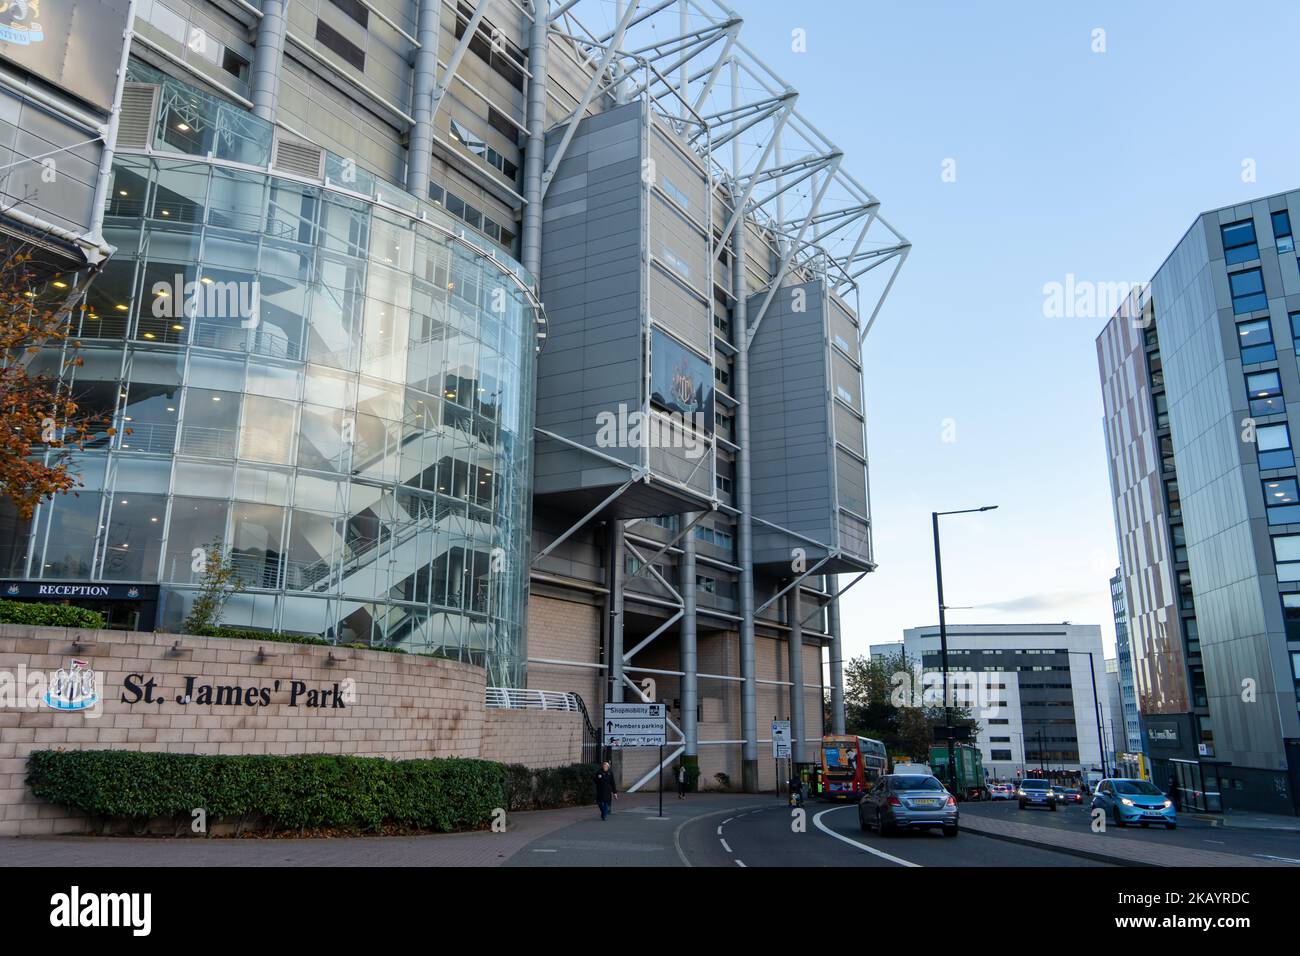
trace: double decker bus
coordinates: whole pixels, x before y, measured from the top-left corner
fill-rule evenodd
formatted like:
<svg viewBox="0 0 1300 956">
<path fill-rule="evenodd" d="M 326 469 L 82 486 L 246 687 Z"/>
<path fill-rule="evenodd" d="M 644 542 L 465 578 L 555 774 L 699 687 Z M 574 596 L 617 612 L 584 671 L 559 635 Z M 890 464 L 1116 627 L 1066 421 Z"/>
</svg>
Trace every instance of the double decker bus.
<svg viewBox="0 0 1300 956">
<path fill-rule="evenodd" d="M 873 786 L 878 778 L 887 773 L 887 754 L 884 744 L 880 740 L 850 735 L 827 735 L 821 740 L 822 796 L 831 799 L 856 799 Z"/>
</svg>

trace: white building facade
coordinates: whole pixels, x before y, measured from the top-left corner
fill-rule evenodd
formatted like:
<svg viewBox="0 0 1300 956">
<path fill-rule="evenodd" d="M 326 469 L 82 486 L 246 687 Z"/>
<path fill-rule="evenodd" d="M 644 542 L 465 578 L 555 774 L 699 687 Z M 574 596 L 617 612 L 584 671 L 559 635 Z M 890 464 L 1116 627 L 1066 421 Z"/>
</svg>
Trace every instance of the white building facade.
<svg viewBox="0 0 1300 956">
<path fill-rule="evenodd" d="M 996 624 L 992 625 L 948 625 L 949 680 L 959 706 L 969 706 L 980 727 L 977 742 L 987 774 L 994 779 L 1013 779 L 1018 775 L 1072 773 L 1108 767 L 1110 758 L 1103 745 L 1111 717 L 1100 628 L 1095 625 Z M 904 651 L 927 675 L 941 670 L 939 628 L 930 626 L 904 630 Z"/>
</svg>

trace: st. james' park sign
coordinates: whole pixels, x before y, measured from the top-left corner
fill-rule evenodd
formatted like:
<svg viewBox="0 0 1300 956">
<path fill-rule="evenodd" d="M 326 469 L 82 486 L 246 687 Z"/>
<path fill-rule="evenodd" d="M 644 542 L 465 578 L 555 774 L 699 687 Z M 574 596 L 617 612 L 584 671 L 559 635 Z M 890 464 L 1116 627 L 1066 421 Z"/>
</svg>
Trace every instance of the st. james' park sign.
<svg viewBox="0 0 1300 956">
<path fill-rule="evenodd" d="M 198 676 L 183 676 L 184 688 L 172 697 L 159 689 L 157 677 L 140 673 L 130 673 L 123 679 L 120 701 L 128 706 L 173 704 L 183 706 L 198 705 L 257 709 L 280 703 L 312 710 L 345 711 L 355 700 L 355 682 L 349 678 L 326 687 L 312 686 L 303 680 L 291 679 L 249 684 L 210 681 Z M 288 699 L 273 700 L 273 696 L 286 694 Z"/>
</svg>

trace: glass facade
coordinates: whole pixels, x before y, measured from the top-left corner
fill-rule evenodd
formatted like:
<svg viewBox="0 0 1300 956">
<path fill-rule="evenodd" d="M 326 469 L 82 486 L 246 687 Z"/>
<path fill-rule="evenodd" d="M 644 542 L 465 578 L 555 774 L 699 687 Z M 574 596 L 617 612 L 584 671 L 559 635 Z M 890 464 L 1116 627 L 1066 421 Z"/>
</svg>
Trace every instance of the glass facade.
<svg viewBox="0 0 1300 956">
<path fill-rule="evenodd" d="M 42 505 L 30 522 L 7 514 L 0 572 L 10 579 L 120 582 L 159 586 L 158 630 L 178 629 L 202 577 L 200 549 L 218 539 L 229 551 L 245 590 L 229 599 L 223 624 L 310 634 L 336 641 L 443 653 L 487 667 L 489 685 L 522 682 L 531 478 L 530 448 L 535 312 L 518 269 L 421 209 L 396 206 L 346 188 L 266 172 L 264 155 L 273 130 L 251 117 L 169 81 L 151 155 L 118 152 L 104 233 L 118 251 L 90 286 L 76 317 L 83 361 L 70 384 L 83 406 L 111 418 L 115 429 L 93 437 L 78 462 L 85 488 Z"/>
</svg>

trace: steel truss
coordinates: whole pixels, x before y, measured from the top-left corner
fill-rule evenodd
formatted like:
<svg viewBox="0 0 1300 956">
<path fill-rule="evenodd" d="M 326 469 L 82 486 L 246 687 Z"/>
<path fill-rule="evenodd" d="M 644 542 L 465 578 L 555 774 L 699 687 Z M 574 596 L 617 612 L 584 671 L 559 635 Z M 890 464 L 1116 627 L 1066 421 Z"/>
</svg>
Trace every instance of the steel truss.
<svg viewBox="0 0 1300 956">
<path fill-rule="evenodd" d="M 546 84 L 545 50 L 555 43 L 592 71 L 582 90 L 555 95 L 565 114 L 556 124 L 545 120 L 546 89 L 529 97 L 530 156 L 536 169 L 525 189 L 525 217 L 540 220 L 540 203 L 565 157 L 581 119 L 600 108 L 641 100 L 697 154 L 710 179 L 710 202 L 721 202 L 721 232 L 715 232 L 710 212 L 711 268 L 732 250 L 728 301 L 734 305 L 737 418 L 737 523 L 740 575 L 741 676 L 742 700 L 741 741 L 747 788 L 754 783 L 758 737 L 754 693 L 758 681 L 753 664 L 754 626 L 758 615 L 785 597 L 795 655 L 803 625 L 827 613 L 833 680 L 840 669 L 838 598 L 864 578 L 869 566 L 842 589 L 834 576 L 811 616 L 800 612 L 800 589 L 831 562 L 844 557 L 840 549 L 758 519 L 749 513 L 747 351 L 783 283 L 819 280 L 859 318 L 859 351 L 910 251 L 910 242 L 880 214 L 880 201 L 845 168 L 844 153 L 798 110 L 798 93 L 742 42 L 743 18 L 716 0 L 529 0 L 533 32 L 530 82 Z M 649 699 L 626 673 L 639 671 L 632 659 L 680 621 L 684 632 L 694 622 L 693 579 L 674 587 L 654 566 L 708 511 L 689 515 L 684 529 L 648 556 L 629 540 L 622 522 L 617 522 L 610 539 L 610 699 L 621 700 L 627 687 L 641 700 Z M 751 541 L 754 521 L 824 549 L 825 557 L 786 582 L 776 595 L 754 608 Z M 624 581 L 642 574 L 654 578 L 673 599 L 652 601 L 667 612 L 665 620 L 630 649 L 623 646 Z M 642 788 L 680 755 L 696 753 L 695 727 L 685 719 L 668 757 L 628 789 Z M 746 242 L 767 246 L 749 259 L 772 260 L 769 280 L 756 288 L 745 279 Z M 628 481 L 560 538 L 567 538 L 643 476 L 632 470 Z M 541 167 L 541 123 L 562 134 Z M 540 259 L 540 232 L 524 242 L 525 261 Z M 791 680 L 791 713 L 802 713 L 804 689 Z M 843 730 L 843 694 L 835 697 L 835 730 Z M 681 673 L 684 677 L 695 668 L 693 638 Z M 642 563 L 631 575 L 621 566 L 628 553 Z M 558 540 L 535 559 L 551 553 Z"/>
</svg>

